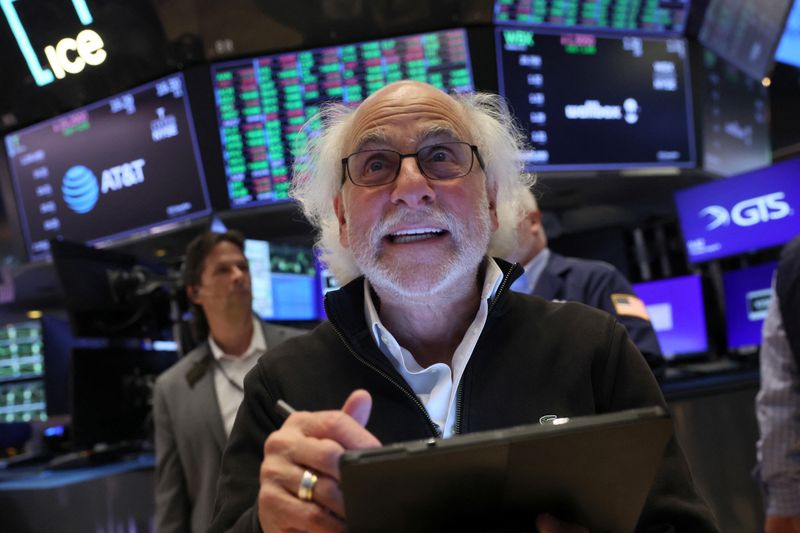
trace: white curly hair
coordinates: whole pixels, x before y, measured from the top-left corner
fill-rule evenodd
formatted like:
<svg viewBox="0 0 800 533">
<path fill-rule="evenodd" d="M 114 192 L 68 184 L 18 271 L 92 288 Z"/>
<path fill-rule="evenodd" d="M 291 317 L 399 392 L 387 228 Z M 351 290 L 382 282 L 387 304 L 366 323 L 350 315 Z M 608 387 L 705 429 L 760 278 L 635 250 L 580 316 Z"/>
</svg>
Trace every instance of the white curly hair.
<svg viewBox="0 0 800 533">
<path fill-rule="evenodd" d="M 356 108 L 342 103 L 328 103 L 304 125 L 307 141 L 305 153 L 295 161 L 290 195 L 299 203 L 303 212 L 316 231 L 316 247 L 320 257 L 340 284 L 345 284 L 362 274 L 350 250 L 342 246 L 339 239 L 339 223 L 334 208 L 334 200 L 343 183 L 342 160 L 346 135 Z M 462 109 L 470 132 L 484 162 L 488 188 L 494 187 L 499 226 L 492 238 L 490 249 L 507 249 L 516 238 L 514 230 L 524 210 L 519 200 L 533 185 L 535 177 L 524 170 L 521 153 L 526 148 L 525 139 L 502 97 L 488 93 L 450 94 Z"/>
</svg>

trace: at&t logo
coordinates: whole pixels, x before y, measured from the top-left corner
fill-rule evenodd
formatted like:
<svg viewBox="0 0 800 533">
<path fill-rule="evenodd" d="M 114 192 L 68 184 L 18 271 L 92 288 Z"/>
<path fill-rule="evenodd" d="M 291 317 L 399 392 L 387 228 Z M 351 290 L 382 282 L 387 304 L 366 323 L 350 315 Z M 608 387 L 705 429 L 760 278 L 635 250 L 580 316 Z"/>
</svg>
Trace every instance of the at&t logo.
<svg viewBox="0 0 800 533">
<path fill-rule="evenodd" d="M 145 177 L 143 169 L 147 163 L 144 159 L 141 158 L 128 162 L 103 170 L 100 181 L 87 166 L 77 165 L 69 168 L 62 179 L 62 194 L 65 202 L 70 209 L 76 213 L 81 214 L 89 213 L 97 204 L 100 194 L 104 195 L 144 183 Z"/>
<path fill-rule="evenodd" d="M 67 170 L 64 176 L 62 184 L 62 193 L 65 202 L 70 209 L 79 214 L 84 214 L 92 210 L 95 206 L 99 197 L 99 187 L 97 178 L 90 169 L 82 165 L 76 165 Z"/>
<path fill-rule="evenodd" d="M 748 227 L 769 221 L 782 219 L 793 214 L 791 207 L 785 200 L 785 192 L 776 192 L 769 194 L 744 200 L 737 203 L 729 210 L 719 205 L 710 205 L 699 211 L 698 216 L 702 218 L 711 216 L 710 220 L 705 229 L 711 231 L 723 226 L 728 226 L 732 223 L 741 227 Z"/>
</svg>

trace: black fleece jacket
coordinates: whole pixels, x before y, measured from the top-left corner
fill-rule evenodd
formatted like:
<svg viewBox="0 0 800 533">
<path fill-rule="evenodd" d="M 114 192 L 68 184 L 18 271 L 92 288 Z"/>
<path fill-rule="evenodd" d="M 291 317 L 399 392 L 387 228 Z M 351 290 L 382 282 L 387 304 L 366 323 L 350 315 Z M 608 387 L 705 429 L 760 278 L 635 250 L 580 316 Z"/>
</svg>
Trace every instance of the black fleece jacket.
<svg viewBox="0 0 800 533">
<path fill-rule="evenodd" d="M 608 314 L 578 303 L 554 303 L 507 290 L 522 268 L 497 260 L 505 276 L 489 308 L 489 317 L 459 384 L 456 432 L 465 433 L 535 423 L 546 413 L 569 417 L 617 411 L 642 406 L 665 405 L 661 392 L 645 360 L 628 337 L 625 329 Z M 363 278 L 359 278 L 326 297 L 328 320 L 309 333 L 291 339 L 267 353 L 245 379 L 245 395 L 223 457 L 213 523 L 209 531 L 259 531 L 256 507 L 264 439 L 283 422 L 274 406 L 278 398 L 303 411 L 338 409 L 353 389 L 364 388 L 373 396 L 373 408 L 367 427 L 383 444 L 433 437 L 437 433 L 421 403 L 372 339 L 363 311 Z M 709 510 L 696 493 L 683 455 L 674 438 L 669 446 L 636 530 L 643 532 L 704 532 L 717 530 Z"/>
</svg>

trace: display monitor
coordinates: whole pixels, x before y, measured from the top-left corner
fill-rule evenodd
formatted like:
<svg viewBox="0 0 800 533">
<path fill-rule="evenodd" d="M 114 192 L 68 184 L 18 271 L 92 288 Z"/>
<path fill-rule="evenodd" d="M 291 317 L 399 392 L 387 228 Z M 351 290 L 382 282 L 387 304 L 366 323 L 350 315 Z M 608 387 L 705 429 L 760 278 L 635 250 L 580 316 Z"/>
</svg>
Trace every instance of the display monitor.
<svg viewBox="0 0 800 533">
<path fill-rule="evenodd" d="M 567 1 L 545 0 L 494 0 L 494 22 L 500 24 L 510 24 L 530 26 L 547 26 L 557 28 L 596 31 L 606 31 L 623 32 L 629 35 L 637 33 L 680 35 L 684 31 L 689 10 L 689 0 L 648 0 L 642 1 L 620 0 L 571 0 Z"/>
<path fill-rule="evenodd" d="M 784 63 L 792 65 L 796 67 L 800 67 L 800 3 L 796 0 L 789 14 L 783 34 L 777 48 L 774 60 Z"/>
<path fill-rule="evenodd" d="M 793 0 L 711 0 L 706 12 L 698 37 L 701 44 L 718 54 L 755 79 L 760 80 L 767 75 L 771 68 L 776 47 L 783 32 L 786 18 Z"/>
<path fill-rule="evenodd" d="M 23 422 L 42 421 L 47 419 L 47 413 L 45 397 L 44 372 L 44 352 L 41 322 L 37 320 L 21 321 L 0 326 L 0 424 Z"/>
<path fill-rule="evenodd" d="M 425 81 L 447 91 L 466 92 L 474 90 L 466 32 L 463 28 L 346 45 L 265 56 L 216 64 L 212 66 L 215 101 L 229 201 L 232 208 L 250 207 L 288 199 L 292 164 L 303 148 L 307 137 L 320 125 L 315 123 L 308 129 L 302 129 L 303 124 L 318 112 L 323 102 L 334 101 L 356 104 L 389 82 L 405 79 Z"/>
<path fill-rule="evenodd" d="M 319 294 L 313 253 L 310 247 L 273 243 L 261 240 L 246 239 L 245 244 L 245 255 L 249 262 L 252 283 L 253 301 L 253 309 L 261 318 L 269 320 L 315 320 L 318 316 L 318 306 Z"/>
<path fill-rule="evenodd" d="M 582 33 L 556 34 L 520 28 L 496 28 L 496 44 L 500 93 L 508 99 L 513 112 L 525 131 L 533 150 L 523 154 L 527 170 L 611 170 L 646 167 L 690 167 L 695 165 L 695 147 L 686 42 L 681 39 L 648 39 L 640 37 L 609 37 Z"/>
<path fill-rule="evenodd" d="M 800 157 L 779 163 L 756 171 L 678 191 L 674 195 L 679 220 L 689 260 L 696 263 L 776 246 L 786 243 L 798 234 L 800 201 Z"/>
<path fill-rule="evenodd" d="M 24 379 L 38 378 L 42 376 L 44 371 L 44 355 L 41 322 L 34 320 L 8 324 L 0 326 L 0 382 L 13 381 Z"/>
<path fill-rule="evenodd" d="M 709 348 L 701 276 L 691 275 L 633 284 L 634 291 L 644 302 L 664 357 L 669 360 L 695 355 L 708 353 Z"/>
<path fill-rule="evenodd" d="M 48 257 L 51 239 L 64 239 L 101 245 L 117 239 L 163 230 L 170 226 L 209 213 L 209 202 L 183 76 L 176 74 L 5 136 L 5 144 L 24 238 L 31 261 Z"/>
<path fill-rule="evenodd" d="M 702 111 L 703 167 L 706 171 L 723 176 L 729 176 L 768 166 L 772 161 L 768 119 L 770 99 L 768 89 L 760 82 L 748 76 L 707 49 L 702 51 L 702 72 L 697 84 Z"/>
<path fill-rule="evenodd" d="M 772 277 L 778 265 L 774 261 L 764 264 L 733 271 L 723 273 L 725 312 L 728 347 L 731 352 L 738 353 L 755 351 L 761 343 L 761 333 L 763 322 L 766 316 L 772 293 Z"/>
</svg>

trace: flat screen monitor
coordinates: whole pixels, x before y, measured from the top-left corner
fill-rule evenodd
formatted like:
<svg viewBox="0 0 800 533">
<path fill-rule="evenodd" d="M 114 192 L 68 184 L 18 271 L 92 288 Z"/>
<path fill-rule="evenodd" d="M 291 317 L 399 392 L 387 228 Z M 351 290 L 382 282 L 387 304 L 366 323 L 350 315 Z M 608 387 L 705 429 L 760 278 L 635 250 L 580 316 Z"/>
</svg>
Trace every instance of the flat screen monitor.
<svg viewBox="0 0 800 533">
<path fill-rule="evenodd" d="M 43 421 L 47 419 L 47 409 L 44 378 L 45 363 L 41 322 L 37 320 L 30 320 L 0 325 L 0 424 L 17 423 L 26 423 L 34 421 Z"/>
<path fill-rule="evenodd" d="M 715 52 L 755 79 L 760 80 L 767 75 L 771 68 L 776 47 L 783 32 L 786 18 L 793 0 L 711 0 L 706 12 L 698 37 L 701 44 Z"/>
<path fill-rule="evenodd" d="M 664 357 L 669 360 L 687 356 L 707 353 L 709 348 L 701 277 L 697 274 L 679 277 L 645 282 L 633 285 L 634 291 L 644 302 L 657 336 Z"/>
<path fill-rule="evenodd" d="M 800 224 L 798 217 L 800 206 L 800 158 L 782 162 L 766 168 L 725 179 L 678 191 L 674 195 L 679 220 L 689 260 L 696 263 L 781 245 L 787 242 L 797 235 Z"/>
<path fill-rule="evenodd" d="M 728 347 L 731 352 L 751 352 L 756 350 L 761 342 L 761 333 L 763 322 L 766 316 L 772 293 L 771 287 L 773 275 L 777 265 L 774 261 L 752 267 L 723 273 L 723 280 Z"/>
<path fill-rule="evenodd" d="M 494 22 L 500 24 L 510 24 L 530 26 L 546 26 L 563 29 L 623 32 L 627 34 L 643 33 L 669 35 L 678 35 L 684 32 L 690 4 L 689 0 L 652 0 L 644 2 L 634 2 L 627 0 L 575 0 L 565 1 L 543 0 L 494 0 Z"/>
<path fill-rule="evenodd" d="M 760 82 L 748 76 L 709 50 L 703 49 L 702 54 L 702 73 L 698 85 L 702 110 L 703 168 L 709 172 L 723 176 L 729 176 L 768 166 L 772 161 L 768 119 L 770 99 L 768 89 Z"/>
<path fill-rule="evenodd" d="M 150 425 L 149 418 L 152 408 L 153 387 L 157 376 L 177 361 L 176 352 L 113 347 L 115 348 L 73 348 L 72 353 L 72 419 L 73 441 L 76 448 L 86 448 L 98 443 L 113 443 L 144 440 L 150 437 Z"/>
<path fill-rule="evenodd" d="M 695 148 L 686 42 L 681 39 L 648 39 L 640 37 L 605 37 L 589 34 L 555 34 L 514 27 L 504 27 L 495 29 L 500 93 L 508 99 L 513 112 L 527 134 L 533 150 L 523 155 L 528 170 L 612 170 L 647 167 L 690 167 L 695 165 Z"/>
<path fill-rule="evenodd" d="M 273 243 L 261 240 L 246 239 L 245 244 L 245 255 L 249 261 L 252 284 L 253 300 L 253 310 L 262 318 L 268 320 L 313 320 L 317 318 L 319 294 L 313 253 L 310 247 Z"/>
<path fill-rule="evenodd" d="M 43 338 L 41 324 L 38 320 L 7 324 L 0 326 L 0 383 L 25 379 L 39 378 L 43 376 L 44 370 L 44 359 Z"/>
<path fill-rule="evenodd" d="M 146 234 L 209 213 L 209 201 L 195 136 L 183 75 L 175 74 L 5 136 L 5 142 L 24 238 L 31 261 L 48 257 L 50 239 L 66 239 L 100 245 L 121 238 Z"/>
<path fill-rule="evenodd" d="M 215 100 L 229 201 L 232 208 L 250 207 L 288 199 L 292 163 L 303 148 L 306 138 L 319 125 L 303 130 L 302 125 L 318 112 L 323 102 L 334 101 L 356 104 L 388 83 L 403 79 L 426 81 L 444 90 L 462 92 L 474 90 L 466 32 L 462 28 L 347 45 L 272 55 L 216 64 L 212 68 Z"/>
<path fill-rule="evenodd" d="M 796 0 L 789 14 L 783 34 L 776 50 L 775 59 L 777 61 L 795 66 L 800 68 L 800 3 Z"/>
</svg>

